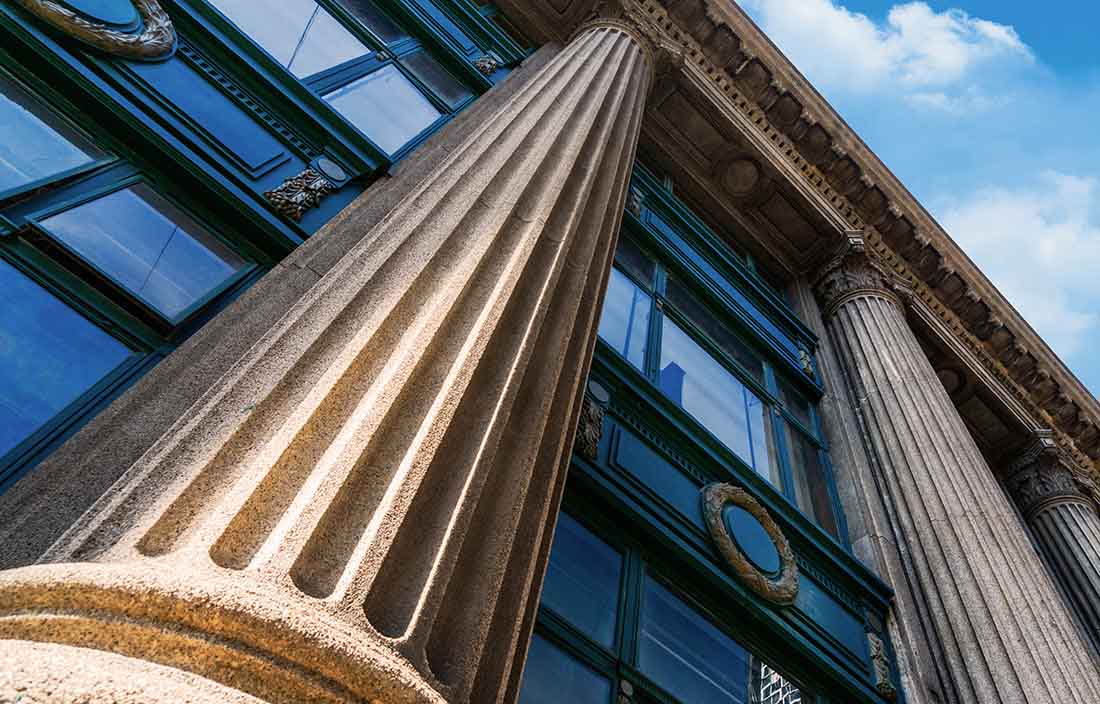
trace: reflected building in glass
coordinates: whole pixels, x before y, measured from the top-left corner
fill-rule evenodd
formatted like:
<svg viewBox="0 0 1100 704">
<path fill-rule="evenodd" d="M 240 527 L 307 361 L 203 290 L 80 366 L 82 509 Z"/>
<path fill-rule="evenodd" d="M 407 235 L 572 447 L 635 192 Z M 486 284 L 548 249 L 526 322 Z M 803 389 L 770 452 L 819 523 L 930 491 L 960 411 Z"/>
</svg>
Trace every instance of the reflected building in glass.
<svg viewBox="0 0 1100 704">
<path fill-rule="evenodd" d="M 918 202 L 731 0 L 293 0 L 24 0 L 0 7 L 0 501 L 0 701 L 357 702 L 511 704 L 983 704 L 1100 701 L 1100 517 L 1097 513 L 1100 405 Z"/>
</svg>

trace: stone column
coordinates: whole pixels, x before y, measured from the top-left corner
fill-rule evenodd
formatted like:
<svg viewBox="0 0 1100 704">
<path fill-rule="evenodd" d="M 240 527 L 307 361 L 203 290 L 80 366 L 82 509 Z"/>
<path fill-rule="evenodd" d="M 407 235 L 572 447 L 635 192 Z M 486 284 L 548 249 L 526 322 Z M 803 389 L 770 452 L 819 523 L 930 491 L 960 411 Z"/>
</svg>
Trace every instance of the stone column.
<svg viewBox="0 0 1100 704">
<path fill-rule="evenodd" d="M 1100 520 L 1093 499 L 1072 468 L 1072 460 L 1066 458 L 1048 434 L 1039 435 L 1027 450 L 1008 467 L 1005 483 L 1011 495 L 1030 526 L 1039 549 L 1077 618 L 1087 639 L 1095 652 L 1100 654 Z"/>
<path fill-rule="evenodd" d="M 373 229 L 363 234 L 338 263 L 50 549 L 41 564 L 0 574 L 0 659 L 17 673 L 0 681 L 0 700 L 22 691 L 32 701 L 263 701 L 496 702 L 507 697 L 521 667 L 577 414 L 653 71 L 653 50 L 630 23 L 599 19 L 586 26 Z M 355 230 L 354 207 L 334 227 Z"/>
<path fill-rule="evenodd" d="M 908 323 L 893 275 L 877 263 L 858 236 L 851 236 L 846 246 L 819 274 L 816 290 L 827 321 L 827 329 L 852 392 L 876 480 L 897 525 L 905 574 L 921 603 L 922 617 L 951 688 L 945 698 L 958 703 L 1083 704 L 1100 701 L 1100 676 L 1087 654 L 1087 649 L 1015 513 L 929 363 Z"/>
</svg>

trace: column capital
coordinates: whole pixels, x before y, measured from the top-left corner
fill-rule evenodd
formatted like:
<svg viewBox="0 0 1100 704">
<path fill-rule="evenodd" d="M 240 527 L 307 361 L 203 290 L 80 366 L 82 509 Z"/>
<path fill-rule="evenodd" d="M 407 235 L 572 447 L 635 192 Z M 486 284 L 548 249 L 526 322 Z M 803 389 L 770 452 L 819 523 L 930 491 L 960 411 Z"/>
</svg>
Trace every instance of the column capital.
<svg viewBox="0 0 1100 704">
<path fill-rule="evenodd" d="M 818 272 L 814 281 L 814 290 L 826 318 L 830 317 L 843 304 L 856 298 L 869 295 L 888 298 L 903 306 L 908 294 L 908 287 L 898 276 L 889 270 L 867 246 L 862 232 L 848 232 L 834 255 Z"/>
<path fill-rule="evenodd" d="M 682 54 L 682 50 L 670 46 L 658 27 L 650 21 L 643 11 L 629 0 L 600 0 L 595 6 L 589 16 L 573 33 L 574 38 L 590 30 L 602 27 L 615 29 L 631 37 L 643 51 L 647 57 L 651 81 L 656 75 L 659 64 L 667 63 L 669 53 Z"/>
<path fill-rule="evenodd" d="M 1029 518 L 1041 510 L 1060 503 L 1077 502 L 1092 504 L 1091 496 L 1081 472 L 1074 471 L 1074 461 L 1060 448 L 1049 430 L 1040 430 L 1035 433 L 1032 441 L 1018 458 L 1008 465 L 1006 475 L 1006 486 L 1021 511 Z"/>
</svg>

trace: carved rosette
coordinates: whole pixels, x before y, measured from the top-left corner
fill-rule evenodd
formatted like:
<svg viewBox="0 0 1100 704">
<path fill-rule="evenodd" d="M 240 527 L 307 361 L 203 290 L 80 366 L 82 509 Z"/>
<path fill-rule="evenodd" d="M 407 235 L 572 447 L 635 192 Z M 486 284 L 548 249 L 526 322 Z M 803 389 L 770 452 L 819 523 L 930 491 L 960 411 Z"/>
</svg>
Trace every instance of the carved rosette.
<svg viewBox="0 0 1100 704">
<path fill-rule="evenodd" d="M 279 213 L 296 222 L 300 220 L 308 210 L 318 207 L 325 196 L 335 192 L 337 187 L 323 175 L 310 168 L 285 181 L 277 188 L 264 193 L 265 197 Z"/>
<path fill-rule="evenodd" d="M 742 582 L 758 595 L 776 605 L 789 605 L 794 603 L 799 587 L 799 571 L 795 556 L 785 535 L 766 509 L 744 489 L 729 484 L 715 483 L 703 488 L 703 515 L 712 539 L 720 552 Z M 778 576 L 767 575 L 757 569 L 737 545 L 730 534 L 724 519 L 724 509 L 731 505 L 742 508 L 758 521 L 772 541 L 779 556 L 781 566 Z"/>
<path fill-rule="evenodd" d="M 875 296 L 889 298 L 901 306 L 907 296 L 903 283 L 877 259 L 872 250 L 868 248 L 861 233 L 850 233 L 832 259 L 821 268 L 816 279 L 814 288 L 825 317 L 829 318 L 844 303 L 862 296 Z"/>
<path fill-rule="evenodd" d="M 156 0 L 132 0 L 141 18 L 141 25 L 137 30 L 127 31 L 90 19 L 62 4 L 49 0 L 15 0 L 18 4 L 31 13 L 67 35 L 106 53 L 128 59 L 142 61 L 159 60 L 171 56 L 177 44 L 176 33 L 171 19 Z"/>
<path fill-rule="evenodd" d="M 1006 486 L 1022 513 L 1029 518 L 1043 509 L 1058 503 L 1069 502 L 1079 502 L 1090 503 L 1090 494 L 1082 484 L 1083 477 L 1079 478 L 1072 468 L 1072 462 L 1059 447 L 1049 433 L 1041 433 L 1032 444 L 1008 469 Z"/>
</svg>

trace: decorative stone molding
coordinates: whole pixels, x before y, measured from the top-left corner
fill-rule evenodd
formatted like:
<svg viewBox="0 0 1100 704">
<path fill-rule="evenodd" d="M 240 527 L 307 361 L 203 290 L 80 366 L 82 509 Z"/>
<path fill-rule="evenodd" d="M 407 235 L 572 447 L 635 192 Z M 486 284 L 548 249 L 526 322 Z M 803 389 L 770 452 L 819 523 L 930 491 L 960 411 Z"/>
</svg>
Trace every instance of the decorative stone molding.
<svg viewBox="0 0 1100 704">
<path fill-rule="evenodd" d="M 319 206 L 324 197 L 336 191 L 336 186 L 316 170 L 309 168 L 295 176 L 286 180 L 277 188 L 264 193 L 265 197 L 280 214 L 296 222 L 300 220 L 306 212 Z"/>
<path fill-rule="evenodd" d="M 490 78 L 495 72 L 501 68 L 501 63 L 496 57 L 490 54 L 487 54 L 473 61 L 473 66 L 483 75 Z"/>
<path fill-rule="evenodd" d="M 799 571 L 796 559 L 787 539 L 768 511 L 744 489 L 728 484 L 715 483 L 705 487 L 702 494 L 704 519 L 715 545 L 742 582 L 758 595 L 776 605 L 789 605 L 794 603 L 799 587 Z M 735 543 L 725 522 L 724 511 L 730 505 L 742 508 L 758 521 L 771 540 L 779 556 L 780 568 L 778 575 L 769 575 L 761 572 Z"/>
<path fill-rule="evenodd" d="M 133 3 L 141 20 L 133 27 L 120 27 L 90 18 L 63 4 L 50 0 L 15 0 L 26 10 L 65 34 L 101 51 L 121 58 L 143 61 L 160 60 L 171 56 L 176 46 L 176 33 L 171 19 L 156 0 L 124 0 Z"/>
<path fill-rule="evenodd" d="M 871 295 L 889 298 L 901 306 L 903 298 L 897 294 L 901 289 L 897 277 L 877 259 L 873 251 L 868 248 L 861 233 L 849 233 L 833 258 L 823 266 L 816 277 L 814 288 L 826 318 L 830 318 L 840 306 L 856 297 Z"/>
<path fill-rule="evenodd" d="M 603 425 L 605 410 L 591 395 L 586 394 L 583 399 L 582 406 L 575 444 L 575 451 L 590 461 L 598 461 L 599 446 L 603 433 Z"/>
<path fill-rule="evenodd" d="M 897 690 L 893 682 L 889 659 L 883 639 L 876 633 L 868 631 L 867 637 L 876 690 L 886 699 L 893 701 L 897 699 Z"/>
<path fill-rule="evenodd" d="M 1049 431 L 1039 432 L 1033 443 L 1008 467 L 1006 483 L 1008 490 L 1026 518 L 1054 504 L 1067 501 L 1090 503 L 1091 494 L 1082 484 L 1089 481 L 1087 477 L 1080 477 L 1071 469 L 1072 461 L 1062 452 Z"/>
</svg>

